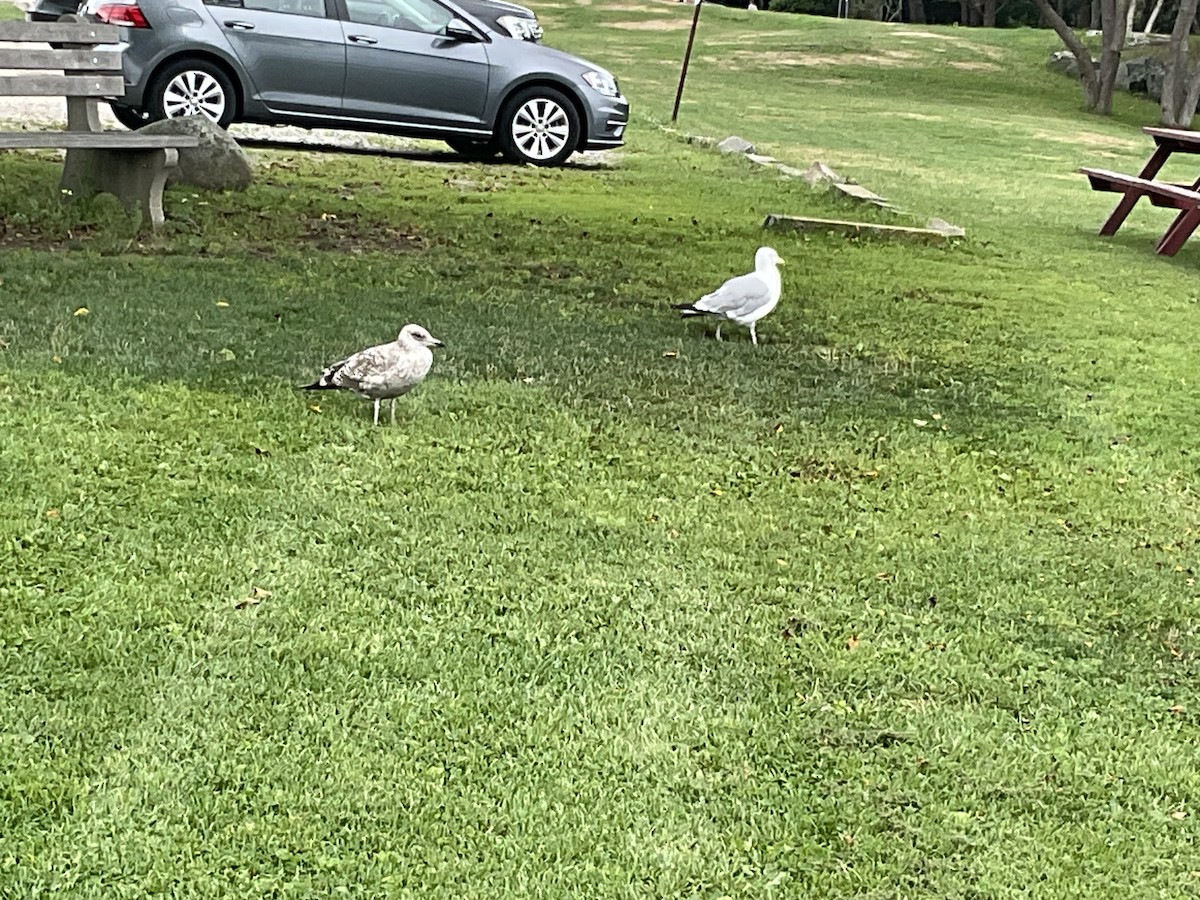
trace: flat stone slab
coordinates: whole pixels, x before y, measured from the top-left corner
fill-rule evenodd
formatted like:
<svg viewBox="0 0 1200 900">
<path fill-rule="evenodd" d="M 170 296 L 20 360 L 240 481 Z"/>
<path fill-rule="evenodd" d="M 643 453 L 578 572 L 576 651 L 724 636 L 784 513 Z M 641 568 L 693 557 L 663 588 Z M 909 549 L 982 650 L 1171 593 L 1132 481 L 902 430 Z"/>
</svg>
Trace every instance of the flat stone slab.
<svg viewBox="0 0 1200 900">
<path fill-rule="evenodd" d="M 868 189 L 858 184 L 848 183 L 835 183 L 830 184 L 832 188 L 857 201 L 869 203 L 884 208 L 891 208 L 892 204 L 886 199 L 874 193 Z"/>
<path fill-rule="evenodd" d="M 934 229 L 816 218 L 791 216 L 776 214 L 768 214 L 763 223 L 763 228 L 798 231 L 815 231 L 834 232 L 850 236 L 860 236 L 867 235 L 885 238 L 910 240 L 926 243 L 942 243 L 957 237 L 965 236 L 965 231 L 960 235 L 949 234 Z"/>
</svg>

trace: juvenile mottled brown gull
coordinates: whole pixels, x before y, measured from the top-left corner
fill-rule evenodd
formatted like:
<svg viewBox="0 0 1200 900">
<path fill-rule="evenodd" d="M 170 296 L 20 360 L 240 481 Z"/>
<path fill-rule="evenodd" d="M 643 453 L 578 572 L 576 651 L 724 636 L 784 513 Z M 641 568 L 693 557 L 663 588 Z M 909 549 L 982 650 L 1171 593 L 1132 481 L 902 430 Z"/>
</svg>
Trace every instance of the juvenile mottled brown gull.
<svg viewBox="0 0 1200 900">
<path fill-rule="evenodd" d="M 407 324 L 400 332 L 396 341 L 365 349 L 327 367 L 316 381 L 302 387 L 307 390 L 321 390 L 344 389 L 374 402 L 374 424 L 378 425 L 381 400 L 391 400 L 391 421 L 395 423 L 395 400 L 421 383 L 432 366 L 433 356 L 430 348 L 443 346 L 442 342 L 434 338 L 419 324 Z"/>
<path fill-rule="evenodd" d="M 757 346 L 756 323 L 775 308 L 781 296 L 781 277 L 777 267 L 785 263 L 771 247 L 760 247 L 756 253 L 754 272 L 729 279 L 716 290 L 691 303 L 673 304 L 683 317 L 709 315 L 749 327 L 752 342 Z M 720 321 L 716 331 L 716 339 L 721 340 Z"/>
</svg>

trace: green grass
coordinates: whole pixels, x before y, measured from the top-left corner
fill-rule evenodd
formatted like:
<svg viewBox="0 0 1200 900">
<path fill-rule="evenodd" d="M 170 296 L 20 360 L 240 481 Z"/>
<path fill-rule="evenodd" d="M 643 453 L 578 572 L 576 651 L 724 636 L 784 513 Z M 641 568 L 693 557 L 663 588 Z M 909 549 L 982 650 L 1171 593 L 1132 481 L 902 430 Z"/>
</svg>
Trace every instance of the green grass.
<svg viewBox="0 0 1200 900">
<path fill-rule="evenodd" d="M 737 132 L 795 166 L 819 158 L 904 206 L 910 216 L 869 213 L 664 133 L 684 38 L 691 7 L 536 6 L 553 44 L 612 65 L 635 106 L 629 145 L 612 168 L 549 170 L 285 152 L 258 153 L 259 178 L 245 195 L 169 190 L 163 232 L 143 234 L 108 199 L 59 206 L 53 153 L 0 156 L 0 895 L 240 897 L 1185 897 L 1197 892 L 1197 600 L 1196 245 L 1165 261 L 1151 253 L 1167 212 L 1140 208 L 1115 240 L 1094 236 L 1113 198 L 1089 193 L 1076 165 L 1139 166 L 1154 107 L 1126 97 L 1111 121 L 1082 114 L 1076 85 L 1042 71 L 1050 33 L 905 28 L 706 8 L 678 129 L 717 137 Z M 400 403 L 398 426 L 373 428 L 362 400 L 294 390 L 337 355 L 387 338 L 409 320 L 447 341 L 427 382 Z M 786 258 L 784 299 L 753 349 L 743 337 L 721 343 L 665 309 L 744 269 L 768 240 Z M 937 215 L 968 228 L 968 240 L 940 247 L 762 233 L 768 211 L 917 223 Z M 827 58 L 820 66 L 782 65 L 776 53 Z M 861 57 L 907 52 L 886 68 Z"/>
</svg>

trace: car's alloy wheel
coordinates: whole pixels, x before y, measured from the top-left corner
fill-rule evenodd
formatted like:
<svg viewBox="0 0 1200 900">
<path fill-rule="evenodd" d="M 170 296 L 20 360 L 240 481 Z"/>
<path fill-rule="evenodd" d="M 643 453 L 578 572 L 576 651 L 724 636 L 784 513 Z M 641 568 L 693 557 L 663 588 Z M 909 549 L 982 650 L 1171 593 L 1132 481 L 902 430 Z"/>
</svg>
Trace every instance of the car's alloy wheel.
<svg viewBox="0 0 1200 900">
<path fill-rule="evenodd" d="M 234 89 L 227 75 L 213 64 L 200 60 L 184 60 L 167 67 L 156 79 L 150 95 L 150 117 L 156 120 L 201 114 L 224 129 L 232 122 L 235 111 Z"/>
<path fill-rule="evenodd" d="M 515 162 L 546 166 L 560 164 L 574 152 L 579 142 L 581 130 L 578 114 L 572 102 L 561 91 L 545 87 L 535 87 L 524 90 L 513 97 L 506 106 L 501 121 L 501 147 L 506 157 Z"/>
</svg>

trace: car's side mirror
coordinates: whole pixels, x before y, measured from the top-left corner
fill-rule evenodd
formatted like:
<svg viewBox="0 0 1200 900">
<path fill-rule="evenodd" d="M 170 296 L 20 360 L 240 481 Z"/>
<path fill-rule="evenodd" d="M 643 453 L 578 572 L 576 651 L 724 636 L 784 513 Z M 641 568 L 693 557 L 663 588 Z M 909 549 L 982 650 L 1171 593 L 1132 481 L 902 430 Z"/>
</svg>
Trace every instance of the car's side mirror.
<svg viewBox="0 0 1200 900">
<path fill-rule="evenodd" d="M 481 38 L 480 34 L 464 21 L 456 17 L 451 19 L 445 27 L 445 35 L 454 40 L 465 42 L 479 42 Z"/>
</svg>

